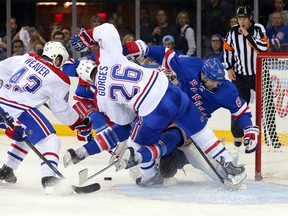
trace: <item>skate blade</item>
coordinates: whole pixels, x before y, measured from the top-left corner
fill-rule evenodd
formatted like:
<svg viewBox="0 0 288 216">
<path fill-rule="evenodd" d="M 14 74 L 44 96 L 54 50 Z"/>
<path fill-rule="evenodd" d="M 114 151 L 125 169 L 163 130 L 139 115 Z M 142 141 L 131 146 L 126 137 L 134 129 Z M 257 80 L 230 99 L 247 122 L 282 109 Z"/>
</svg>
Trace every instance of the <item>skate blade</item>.
<svg viewBox="0 0 288 216">
<path fill-rule="evenodd" d="M 247 176 L 247 174 L 248 173 L 244 172 L 240 174 L 232 177 L 228 175 L 229 180 L 227 180 L 225 181 L 231 182 L 232 185 L 238 187 L 236 186 L 240 185 Z"/>
<path fill-rule="evenodd" d="M 63 163 L 65 168 L 72 165 L 73 163 L 72 158 L 70 154 L 65 154 L 63 157 Z"/>
<path fill-rule="evenodd" d="M 177 184 L 177 179 L 173 177 L 169 177 L 171 178 L 164 178 L 163 183 L 163 185 L 169 187 L 167 186 L 172 186 Z"/>
</svg>

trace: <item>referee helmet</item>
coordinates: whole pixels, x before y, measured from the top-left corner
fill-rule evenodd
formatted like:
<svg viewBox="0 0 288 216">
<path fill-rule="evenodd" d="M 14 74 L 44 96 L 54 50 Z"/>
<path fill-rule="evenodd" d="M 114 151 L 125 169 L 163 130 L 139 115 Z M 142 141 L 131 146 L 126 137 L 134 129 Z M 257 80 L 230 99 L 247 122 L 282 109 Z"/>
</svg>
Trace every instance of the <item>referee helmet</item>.
<svg viewBox="0 0 288 216">
<path fill-rule="evenodd" d="M 250 17 L 252 14 L 252 12 L 249 6 L 245 5 L 243 6 L 239 6 L 237 10 L 236 15 L 237 18 Z"/>
</svg>

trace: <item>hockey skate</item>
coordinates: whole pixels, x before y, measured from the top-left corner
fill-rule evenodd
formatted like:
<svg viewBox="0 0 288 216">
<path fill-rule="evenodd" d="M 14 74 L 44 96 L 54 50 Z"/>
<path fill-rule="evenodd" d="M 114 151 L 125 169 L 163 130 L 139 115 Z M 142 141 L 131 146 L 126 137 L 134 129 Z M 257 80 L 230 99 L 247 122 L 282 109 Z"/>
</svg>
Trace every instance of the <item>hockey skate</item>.
<svg viewBox="0 0 288 216">
<path fill-rule="evenodd" d="M 64 168 L 65 167 L 67 167 L 73 164 L 77 164 L 78 163 L 86 158 L 85 155 L 86 154 L 79 154 L 79 152 L 78 152 L 73 149 L 68 149 L 63 157 Z"/>
<path fill-rule="evenodd" d="M 136 184 L 143 187 L 146 187 L 154 185 L 158 185 L 163 184 L 164 178 L 159 174 L 161 173 L 157 172 L 156 173 L 152 178 L 146 179 L 143 177 L 137 178 L 136 180 Z"/>
<path fill-rule="evenodd" d="M 141 156 L 140 154 L 136 152 L 136 155 L 133 148 L 132 147 L 128 147 L 128 148 L 124 150 L 124 151 L 120 157 L 118 161 L 115 165 L 116 167 L 116 171 L 118 171 L 122 169 L 128 169 L 135 166 L 141 162 Z"/>
<path fill-rule="evenodd" d="M 53 176 L 45 176 L 47 177 L 43 177 L 41 181 L 41 183 L 44 189 L 47 187 L 51 187 L 55 186 L 60 183 L 61 179 Z"/>
<path fill-rule="evenodd" d="M 220 157 L 220 159 L 219 163 L 227 175 L 228 179 L 227 180 L 231 181 L 233 185 L 237 185 L 241 183 L 247 176 L 246 172 L 245 171 L 245 167 L 241 165 L 241 166 L 234 165 L 233 162 L 225 162 L 225 158 L 224 157 Z"/>
<path fill-rule="evenodd" d="M 46 194 L 55 195 L 69 195 L 73 193 L 75 191 L 76 193 L 75 187 L 69 182 L 65 179 L 61 179 L 57 177 L 53 176 L 47 176 L 42 178 L 41 182 Z"/>
<path fill-rule="evenodd" d="M 16 177 L 14 174 L 13 169 L 9 167 L 4 164 L 0 170 L 0 180 L 3 180 L 8 183 L 15 183 L 17 182 L 17 178 Z"/>
</svg>

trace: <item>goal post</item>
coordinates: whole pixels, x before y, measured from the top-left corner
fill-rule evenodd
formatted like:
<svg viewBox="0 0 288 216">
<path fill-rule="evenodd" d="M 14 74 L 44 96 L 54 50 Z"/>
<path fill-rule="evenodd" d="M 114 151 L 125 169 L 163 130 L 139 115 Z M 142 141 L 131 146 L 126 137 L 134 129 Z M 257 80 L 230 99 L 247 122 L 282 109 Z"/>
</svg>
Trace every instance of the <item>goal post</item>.
<svg viewBox="0 0 288 216">
<path fill-rule="evenodd" d="M 259 144 L 255 158 L 255 180 L 261 181 L 263 177 L 263 146 L 268 147 L 273 150 L 278 149 L 282 146 L 288 144 L 288 92 L 288 53 L 276 52 L 267 52 L 263 53 L 259 53 L 257 57 L 256 68 L 257 66 L 256 81 L 256 112 L 255 120 L 260 129 L 259 138 Z"/>
</svg>

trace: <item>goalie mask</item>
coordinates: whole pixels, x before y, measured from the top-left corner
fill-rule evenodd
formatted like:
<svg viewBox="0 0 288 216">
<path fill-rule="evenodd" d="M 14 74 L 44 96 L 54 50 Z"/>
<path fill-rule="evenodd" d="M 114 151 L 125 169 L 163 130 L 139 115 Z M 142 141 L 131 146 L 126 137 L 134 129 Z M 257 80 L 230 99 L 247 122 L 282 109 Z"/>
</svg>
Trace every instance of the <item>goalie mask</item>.
<svg viewBox="0 0 288 216">
<path fill-rule="evenodd" d="M 50 41 L 46 43 L 43 49 L 42 57 L 43 56 L 45 56 L 52 60 L 54 66 L 59 69 L 60 68 L 62 67 L 64 63 L 68 60 L 69 56 L 69 55 L 65 47 L 59 42 Z M 57 66 L 55 61 L 58 56 L 62 57 L 61 58 L 61 64 L 58 66 Z"/>
<path fill-rule="evenodd" d="M 94 85 L 94 82 L 92 78 L 91 77 L 92 72 L 97 68 L 95 61 L 91 60 L 90 60 L 85 59 L 81 60 L 76 70 L 79 76 L 82 79 L 87 82 Z"/>
</svg>

